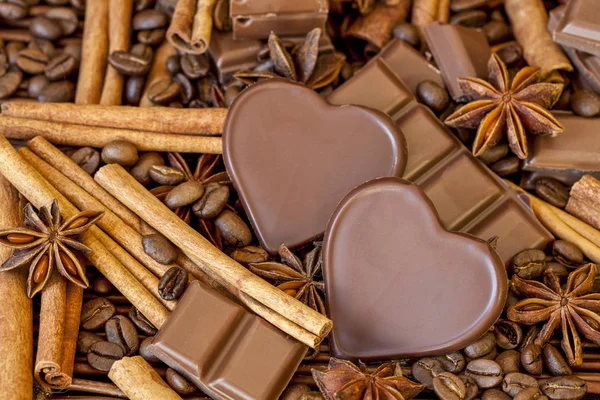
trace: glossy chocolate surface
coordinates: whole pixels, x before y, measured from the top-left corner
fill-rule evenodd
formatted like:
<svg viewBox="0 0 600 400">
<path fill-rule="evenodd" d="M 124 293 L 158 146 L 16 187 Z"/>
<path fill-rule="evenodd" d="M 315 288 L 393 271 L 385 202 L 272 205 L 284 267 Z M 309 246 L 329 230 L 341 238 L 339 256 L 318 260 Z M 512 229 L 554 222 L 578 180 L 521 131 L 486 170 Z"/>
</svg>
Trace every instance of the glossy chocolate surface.
<svg viewBox="0 0 600 400">
<path fill-rule="evenodd" d="M 600 56 L 600 2 L 593 0 L 570 0 L 566 7 L 563 17 L 556 28 L 554 35 L 554 40 L 558 43 L 582 51 Z"/>
<path fill-rule="evenodd" d="M 449 232 L 444 229 L 432 203 L 416 185 L 399 178 L 380 178 L 366 183 L 353 190 L 338 206 L 331 219 L 326 232 L 323 251 L 324 271 L 329 313 L 334 324 L 330 339 L 333 355 L 337 357 L 366 360 L 380 360 L 448 353 L 465 347 L 485 333 L 501 314 L 507 294 L 508 283 L 504 264 L 494 250 L 484 241 L 469 235 Z"/>
<path fill-rule="evenodd" d="M 387 176 L 401 176 L 404 171 L 407 156 L 406 143 L 403 136 L 391 119 L 381 112 L 357 106 L 332 106 L 315 92 L 302 85 L 276 79 L 271 79 L 253 85 L 238 97 L 229 111 L 223 133 L 225 166 L 239 194 L 247 214 L 262 245 L 268 252 L 275 253 L 282 242 L 292 249 L 302 246 L 321 236 L 336 205 L 351 189 L 371 179 Z"/>
<path fill-rule="evenodd" d="M 287 385 L 307 351 L 307 347 L 284 333 L 261 318 L 255 315 L 198 281 L 193 281 L 189 286 L 177 306 L 152 342 L 151 351 L 166 364 L 184 376 L 211 397 L 221 399 L 277 399 Z"/>
<path fill-rule="evenodd" d="M 214 62 L 219 82 L 224 83 L 231 79 L 236 72 L 240 70 L 253 70 L 258 64 L 258 53 L 264 46 L 262 42 L 257 40 L 234 40 L 232 36 L 231 32 L 221 32 L 213 30 L 208 51 Z"/>
</svg>

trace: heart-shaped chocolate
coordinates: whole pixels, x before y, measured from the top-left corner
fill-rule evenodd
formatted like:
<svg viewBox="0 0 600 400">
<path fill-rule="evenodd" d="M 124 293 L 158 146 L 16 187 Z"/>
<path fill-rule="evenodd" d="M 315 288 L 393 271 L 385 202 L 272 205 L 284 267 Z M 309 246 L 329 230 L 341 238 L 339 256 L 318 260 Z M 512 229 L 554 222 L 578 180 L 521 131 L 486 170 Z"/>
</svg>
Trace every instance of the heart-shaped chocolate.
<svg viewBox="0 0 600 400">
<path fill-rule="evenodd" d="M 322 235 L 337 204 L 351 189 L 371 179 L 387 176 L 402 176 L 407 158 L 406 143 L 403 136 L 391 119 L 381 112 L 358 106 L 332 106 L 318 94 L 302 85 L 278 79 L 271 79 L 252 86 L 240 94 L 229 110 L 223 133 L 225 166 L 239 194 L 246 212 L 263 247 L 273 254 L 283 242 L 290 248 L 300 247 Z"/>
<path fill-rule="evenodd" d="M 381 178 L 366 183 L 352 190 L 337 207 L 329 223 L 325 236 L 323 257 L 328 306 L 333 325 L 330 342 L 334 356 L 348 359 L 375 360 L 449 353 L 467 346 L 485 333 L 501 314 L 507 294 L 507 275 L 502 261 L 488 243 L 466 234 L 449 232 L 443 228 L 433 205 L 422 191 L 415 185 L 399 178 Z"/>
</svg>

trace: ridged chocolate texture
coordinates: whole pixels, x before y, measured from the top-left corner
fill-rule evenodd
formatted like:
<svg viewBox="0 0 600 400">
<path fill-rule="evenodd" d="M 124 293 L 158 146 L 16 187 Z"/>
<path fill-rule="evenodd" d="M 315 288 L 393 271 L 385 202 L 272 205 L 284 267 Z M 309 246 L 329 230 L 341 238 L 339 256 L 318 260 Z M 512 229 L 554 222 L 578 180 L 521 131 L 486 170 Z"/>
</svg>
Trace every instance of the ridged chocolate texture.
<svg viewBox="0 0 600 400">
<path fill-rule="evenodd" d="M 598 17 L 600 14 L 600 2 L 593 0 L 570 0 L 565 9 L 564 16 L 558 24 L 553 35 L 556 42 L 562 45 L 600 56 L 600 20 Z"/>
</svg>

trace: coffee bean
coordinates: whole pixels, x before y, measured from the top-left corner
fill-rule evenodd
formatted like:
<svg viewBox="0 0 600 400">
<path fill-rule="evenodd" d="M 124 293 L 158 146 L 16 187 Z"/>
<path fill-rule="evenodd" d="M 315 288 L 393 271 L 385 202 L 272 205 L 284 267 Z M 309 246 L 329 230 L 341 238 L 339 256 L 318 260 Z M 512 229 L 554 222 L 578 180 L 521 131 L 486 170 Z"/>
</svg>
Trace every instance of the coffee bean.
<svg viewBox="0 0 600 400">
<path fill-rule="evenodd" d="M 204 194 L 204 185 L 197 181 L 188 181 L 178 185 L 168 193 L 164 200 L 165 205 L 170 208 L 173 209 L 194 203 Z"/>
<path fill-rule="evenodd" d="M 476 383 L 471 377 L 467 376 L 464 373 L 460 375 L 459 376 L 465 385 L 466 389 L 466 394 L 464 400 L 471 400 L 475 399 L 478 395 L 479 393 L 479 389 Z"/>
<path fill-rule="evenodd" d="M 175 101 L 177 102 L 172 102 L 168 104 L 168 107 L 173 108 L 177 108 L 181 109 L 184 108 L 183 104 L 180 102 Z"/>
<path fill-rule="evenodd" d="M 489 389 L 482 393 L 481 400 L 511 400 L 511 397 L 509 396 L 501 390 L 499 389 Z"/>
<path fill-rule="evenodd" d="M 162 276 L 159 282 L 158 289 L 160 296 L 165 300 L 174 300 L 179 298 L 184 292 L 187 287 L 188 279 L 188 273 L 184 269 L 177 267 L 172 267 Z"/>
<path fill-rule="evenodd" d="M 544 344 L 543 350 L 544 362 L 549 372 L 554 376 L 558 376 L 571 375 L 572 371 L 565 359 L 561 351 L 560 351 L 550 344 Z"/>
<path fill-rule="evenodd" d="M 303 400 L 306 395 L 311 392 L 310 386 L 303 384 L 290 384 L 282 394 L 279 400 Z"/>
<path fill-rule="evenodd" d="M 516 372 L 514 373 L 510 373 L 505 376 L 502 385 L 502 390 L 510 396 L 513 397 L 523 390 L 530 388 L 538 388 L 539 386 L 537 380 L 532 376 L 521 373 Z"/>
<path fill-rule="evenodd" d="M 495 361 L 499 364 L 503 371 L 504 375 L 515 372 L 519 372 L 521 363 L 520 359 L 521 355 L 519 351 L 515 350 L 508 350 L 501 353 L 496 357 Z"/>
<path fill-rule="evenodd" d="M 196 93 L 196 88 L 194 84 L 182 73 L 178 73 L 173 77 L 173 81 L 179 83 L 181 86 L 181 101 L 183 104 L 187 104 L 195 97 Z"/>
<path fill-rule="evenodd" d="M 98 335 L 94 333 L 85 331 L 80 331 L 78 337 L 76 350 L 80 353 L 85 354 L 89 352 L 90 347 L 94 344 L 98 342 L 104 341 L 105 339 Z"/>
<path fill-rule="evenodd" d="M 148 99 L 154 103 L 164 105 L 172 102 L 178 99 L 180 95 L 181 85 L 180 83 L 174 81 L 169 77 L 160 80 L 152 84 L 148 89 Z"/>
<path fill-rule="evenodd" d="M 559 279 L 565 279 L 568 277 L 569 271 L 564 265 L 558 262 L 553 261 L 546 264 L 546 269 L 551 269 L 554 273 Z"/>
<path fill-rule="evenodd" d="M 13 41 L 6 44 L 5 49 L 8 61 L 10 65 L 16 65 L 16 60 L 19 52 L 24 48 L 25 48 L 25 44 L 21 42 L 17 42 Z"/>
<path fill-rule="evenodd" d="M 535 186 L 535 190 L 537 195 L 544 200 L 553 205 L 560 208 L 564 208 L 566 206 L 570 196 L 569 193 L 569 188 L 557 180 L 550 178 L 543 178 L 536 181 Z"/>
<path fill-rule="evenodd" d="M 532 342 L 521 350 L 521 362 L 524 369 L 529 373 L 533 375 L 539 375 L 542 373 L 543 365 L 542 354 L 542 350 L 540 346 Z"/>
<path fill-rule="evenodd" d="M 540 383 L 540 388 L 547 397 L 552 400 L 577 400 L 582 398 L 587 392 L 587 384 L 580 378 L 571 374 L 571 376 L 560 376 L 548 379 Z"/>
<path fill-rule="evenodd" d="M 108 300 L 104 298 L 95 298 L 83 304 L 81 316 L 81 327 L 86 330 L 95 330 L 100 328 L 115 314 L 116 310 L 115 306 Z"/>
<path fill-rule="evenodd" d="M 485 389 L 492 388 L 499 385 L 502 381 L 504 376 L 502 369 L 499 364 L 492 360 L 478 359 L 468 363 L 465 372 L 466 375 L 474 379 L 480 389 Z"/>
<path fill-rule="evenodd" d="M 125 76 L 140 76 L 145 75 L 149 72 L 151 65 L 151 59 L 139 56 L 123 51 L 113 51 L 108 58 L 108 62 L 121 74 Z"/>
<path fill-rule="evenodd" d="M 116 315 L 107 321 L 105 325 L 105 332 L 107 336 L 107 340 L 112 343 L 119 345 L 123 348 L 126 356 L 134 355 L 139 350 L 139 337 L 136 329 L 132 322 L 125 316 L 121 315 Z"/>
<path fill-rule="evenodd" d="M 552 253 L 556 261 L 557 261 L 569 268 L 574 268 L 584 263 L 583 254 L 579 248 L 573 244 L 564 240 L 556 240 L 553 244 L 552 249 Z"/>
<path fill-rule="evenodd" d="M 165 64 L 167 71 L 170 75 L 170 76 L 174 76 L 181 71 L 180 61 L 180 57 L 177 53 L 173 55 L 169 56 L 165 62 Z"/>
<path fill-rule="evenodd" d="M 522 339 L 522 330 L 520 326 L 516 323 L 508 320 L 500 319 L 494 325 L 494 333 L 496 340 L 498 346 L 504 349 L 513 349 L 517 347 L 520 343 Z"/>
<path fill-rule="evenodd" d="M 52 41 L 45 39 L 40 38 L 36 38 L 35 40 L 29 43 L 28 48 L 33 49 L 39 50 L 49 59 L 53 58 L 58 54 L 57 50 Z"/>
<path fill-rule="evenodd" d="M 569 111 L 571 107 L 570 105 L 571 101 L 571 97 L 573 92 L 572 89 L 567 87 L 563 89 L 562 93 L 557 102 L 556 102 L 552 108 L 558 110 L 562 110 Z"/>
<path fill-rule="evenodd" d="M 230 257 L 242 265 L 247 266 L 252 263 L 259 263 L 267 261 L 269 257 L 267 252 L 262 248 L 250 245 L 242 248 L 236 248 L 230 255 Z"/>
<path fill-rule="evenodd" d="M 44 87 L 41 92 L 38 98 L 38 102 L 51 102 L 55 103 L 60 102 L 70 102 L 74 99 L 75 93 L 75 85 L 73 82 L 65 80 L 66 81 L 51 82 Z"/>
<path fill-rule="evenodd" d="M 18 0 L 16 1 L 8 1 L 0 3 L 0 17 L 6 20 L 10 21 L 15 20 L 19 20 L 27 16 L 29 8 L 24 0 Z"/>
<path fill-rule="evenodd" d="M 61 6 L 65 5 L 69 3 L 69 0 L 45 0 L 46 3 L 53 6 Z M 27 1 L 35 3 L 39 3 L 39 0 L 25 0 Z"/>
<path fill-rule="evenodd" d="M 548 398 L 541 393 L 539 388 L 529 388 L 524 390 L 523 390 L 517 394 L 514 398 L 514 400 L 548 400 Z"/>
<path fill-rule="evenodd" d="M 514 174 L 518 172 L 520 167 L 520 161 L 518 157 L 511 155 L 500 160 L 490 165 L 490 169 L 495 172 L 498 176 L 503 177 L 508 176 Z"/>
<path fill-rule="evenodd" d="M 490 332 L 488 332 L 478 340 L 465 348 L 464 352 L 466 356 L 472 359 L 480 358 L 491 353 L 495 350 L 496 346 L 496 340 L 494 334 Z"/>
<path fill-rule="evenodd" d="M 85 7 L 85 0 L 70 0 L 71 5 L 76 9 L 79 10 L 83 11 Z"/>
<path fill-rule="evenodd" d="M 446 371 L 456 374 L 461 372 L 464 370 L 466 363 L 464 356 L 459 352 L 456 352 L 440 356 L 434 358 L 439 361 L 442 365 Z"/>
<path fill-rule="evenodd" d="M 483 26 L 483 30 L 487 38 L 489 43 L 493 45 L 506 41 L 509 37 L 511 32 L 509 26 L 503 21 L 497 21 L 493 20 L 488 22 Z"/>
<path fill-rule="evenodd" d="M 100 164 L 100 153 L 96 150 L 90 147 L 83 147 L 78 149 L 72 154 L 70 158 L 87 173 L 90 175 L 94 174 L 98 168 Z"/>
<path fill-rule="evenodd" d="M 108 295 L 112 290 L 113 286 L 110 281 L 103 277 L 98 277 L 100 278 L 97 278 L 93 281 L 92 288 L 94 292 L 95 293 L 99 295 Z"/>
<path fill-rule="evenodd" d="M 200 199 L 193 204 L 192 210 L 195 215 L 203 219 L 210 219 L 215 217 L 221 213 L 229 198 L 230 191 L 228 186 L 214 182 L 206 185 L 204 193 Z"/>
<path fill-rule="evenodd" d="M 156 46 L 160 45 L 163 41 L 165 37 L 166 29 L 154 29 L 152 30 L 142 30 L 138 32 L 137 37 L 138 42 L 151 46 Z"/>
<path fill-rule="evenodd" d="M 414 48 L 419 48 L 421 43 L 419 31 L 415 25 L 408 23 L 401 23 L 393 29 L 393 36 L 397 39 L 401 40 L 409 44 Z"/>
<path fill-rule="evenodd" d="M 584 90 L 580 90 L 574 92 L 571 96 L 571 107 L 574 112 L 579 115 L 585 117 L 593 117 L 600 113 L 600 97 L 595 93 L 590 91 Z"/>
<path fill-rule="evenodd" d="M 442 400 L 463 400 L 466 395 L 466 388 L 464 382 L 457 376 L 449 372 L 442 372 L 435 376 L 432 382 L 435 394 Z"/>
<path fill-rule="evenodd" d="M 135 0 L 134 5 L 134 10 L 137 12 L 154 7 L 155 3 L 155 0 Z"/>
<path fill-rule="evenodd" d="M 142 76 L 134 76 L 128 78 L 125 85 L 125 99 L 128 105 L 137 106 L 141 99 L 143 92 L 146 78 Z"/>
<path fill-rule="evenodd" d="M 164 160 L 163 156 L 159 153 L 155 152 L 149 152 L 141 155 L 138 161 L 135 166 L 130 170 L 131 174 L 137 180 L 144 185 L 148 185 L 151 181 L 150 176 L 150 170 L 152 166 L 157 165 L 157 166 L 164 165 Z"/>
<path fill-rule="evenodd" d="M 480 161 L 487 165 L 490 165 L 503 158 L 508 154 L 509 150 L 507 143 L 501 143 L 490 148 L 478 157 Z"/>
<path fill-rule="evenodd" d="M 114 363 L 124 357 L 124 351 L 122 347 L 116 344 L 106 341 L 96 343 L 91 346 L 87 355 L 88 363 L 94 368 L 101 371 L 109 371 Z"/>
<path fill-rule="evenodd" d="M 151 345 L 152 341 L 154 338 L 154 336 L 149 336 L 142 341 L 140 345 L 139 352 L 140 356 L 142 356 L 146 361 L 151 362 L 160 362 L 159 358 L 155 356 L 151 349 Z"/>
<path fill-rule="evenodd" d="M 433 378 L 444 371 L 442 364 L 438 361 L 432 358 L 422 358 L 413 364 L 412 369 L 412 374 L 415 380 L 424 385 L 429 389 L 433 389 Z"/>
<path fill-rule="evenodd" d="M 171 368 L 167 368 L 166 375 L 166 380 L 170 387 L 176 392 L 181 395 L 191 395 L 196 391 L 196 387 L 189 382 L 181 375 Z"/>
<path fill-rule="evenodd" d="M 428 80 L 426 80 L 419 83 L 416 90 L 417 97 L 420 102 L 424 104 L 437 114 L 441 113 L 448 107 L 450 100 L 447 90 L 439 85 L 435 82 Z"/>
<path fill-rule="evenodd" d="M 46 39 L 52 41 L 59 39 L 63 34 L 62 28 L 57 22 L 50 19 L 44 16 L 37 16 L 32 20 L 30 28 L 30 32 L 34 37 Z"/>
<path fill-rule="evenodd" d="M 138 160 L 138 152 L 136 147 L 132 143 L 122 140 L 117 140 L 108 143 L 103 147 L 101 155 L 102 160 L 107 164 L 115 163 L 125 167 L 134 166 Z"/>
<path fill-rule="evenodd" d="M 450 6 L 450 10 L 455 13 L 473 9 L 477 9 L 482 8 L 488 4 L 488 0 L 453 0 Z"/>
<path fill-rule="evenodd" d="M 62 53 L 49 61 L 45 68 L 44 73 L 47 78 L 51 81 L 66 79 L 75 72 L 78 67 L 78 63 L 76 59 L 71 55 L 66 53 Z"/>
<path fill-rule="evenodd" d="M 29 79 L 28 92 L 28 96 L 32 98 L 37 98 L 49 82 L 45 75 L 40 74 L 34 76 Z"/>
<path fill-rule="evenodd" d="M 136 307 L 132 307 L 129 312 L 128 315 L 133 324 L 136 326 L 139 331 L 147 335 L 155 335 L 157 332 L 157 330 L 152 324 Z"/>
<path fill-rule="evenodd" d="M 225 209 L 221 213 L 214 221 L 216 227 L 220 232 L 222 237 L 226 243 L 232 246 L 239 247 L 247 246 L 252 240 L 252 234 L 248 226 L 239 215 L 232 211 Z"/>
<path fill-rule="evenodd" d="M 76 11 L 70 8 L 64 7 L 53 7 L 45 13 L 45 17 L 49 18 L 51 20 L 56 22 L 60 26 L 62 35 L 69 36 L 73 34 L 76 30 L 79 24 L 79 19 Z"/>
<path fill-rule="evenodd" d="M 43 73 L 47 63 L 48 63 L 48 57 L 40 49 L 34 48 L 25 48 L 19 52 L 16 61 L 17 65 L 22 71 L 33 75 Z"/>
<path fill-rule="evenodd" d="M 225 94 L 225 103 L 226 107 L 231 107 L 231 106 L 237 97 L 240 93 L 242 89 L 239 85 L 230 85 L 226 90 L 224 96 Z"/>
<path fill-rule="evenodd" d="M 204 56 L 200 55 L 186 54 L 180 57 L 180 65 L 181 69 L 185 75 L 190 79 L 194 80 L 205 77 L 208 73 L 210 68 L 208 60 Z"/>
<path fill-rule="evenodd" d="M 535 340 L 537 337 L 539 333 L 539 329 L 536 325 L 529 327 L 525 333 L 525 334 L 521 343 L 520 349 L 522 349 L 528 345 L 535 342 Z"/>
<path fill-rule="evenodd" d="M 146 254 L 159 263 L 164 264 L 171 264 L 177 259 L 178 253 L 177 248 L 166 238 L 162 235 L 155 232 L 154 234 L 144 235 L 142 239 L 143 248 Z"/>
<path fill-rule="evenodd" d="M 522 59 L 523 54 L 520 46 L 515 42 L 509 42 L 509 44 L 501 47 L 496 53 L 499 57 L 506 65 L 510 65 L 515 64 Z"/>
<path fill-rule="evenodd" d="M 151 30 L 166 27 L 169 23 L 169 18 L 164 12 L 154 9 L 147 9 L 136 13 L 133 17 L 132 22 L 132 26 L 133 30 L 137 31 L 144 30 Z"/>
<path fill-rule="evenodd" d="M 536 249 L 528 249 L 520 252 L 516 255 L 513 258 L 514 273 L 524 279 L 535 279 L 541 276 L 546 267 L 545 260 L 545 254 L 543 251 Z"/>
<path fill-rule="evenodd" d="M 23 78 L 23 74 L 19 71 L 9 71 L 0 77 L 0 100 L 11 96 L 18 88 Z"/>
<path fill-rule="evenodd" d="M 451 16 L 449 23 L 454 24 L 460 25 L 468 27 L 482 27 L 487 19 L 487 12 L 480 10 L 469 10 L 467 11 L 462 11 Z"/>
</svg>

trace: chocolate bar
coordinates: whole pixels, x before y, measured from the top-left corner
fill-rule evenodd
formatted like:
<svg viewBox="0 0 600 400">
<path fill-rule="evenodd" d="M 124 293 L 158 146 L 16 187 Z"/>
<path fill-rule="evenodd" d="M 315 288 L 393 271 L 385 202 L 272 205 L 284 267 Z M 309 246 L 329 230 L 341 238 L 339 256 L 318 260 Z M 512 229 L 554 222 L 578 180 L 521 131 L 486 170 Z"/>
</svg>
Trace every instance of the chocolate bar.
<svg viewBox="0 0 600 400">
<path fill-rule="evenodd" d="M 328 13 L 328 5 L 327 0 L 281 0 L 277 1 L 265 0 L 232 0 L 230 4 L 230 14 L 233 21 L 233 38 L 238 39 L 267 39 L 271 31 L 280 36 L 303 36 L 315 27 L 324 28 Z"/>
<path fill-rule="evenodd" d="M 240 70 L 253 70 L 258 64 L 258 56 L 259 52 L 264 46 L 263 42 L 256 40 L 234 40 L 232 36 L 231 32 L 221 32 L 214 30 L 212 34 L 208 52 L 213 61 L 217 74 L 220 83 L 224 83 L 231 79 L 236 72 Z"/>
<path fill-rule="evenodd" d="M 460 100 L 463 94 L 458 84 L 458 77 L 477 77 L 486 79 L 488 74 L 487 65 L 491 55 L 491 49 L 483 31 L 458 25 L 443 25 L 435 23 L 423 27 L 423 34 L 438 66 L 442 72 L 443 77 L 450 94 L 456 101 Z"/>
<path fill-rule="evenodd" d="M 600 14 L 600 2 L 593 0 L 570 0 L 564 12 L 564 16 L 558 24 L 554 33 L 554 40 L 559 44 L 592 54 L 600 56 L 600 20 L 598 17 Z"/>
<path fill-rule="evenodd" d="M 403 65 L 389 60 L 403 60 L 407 48 L 395 39 L 375 58 L 329 96 L 327 100 L 334 104 L 357 104 L 377 109 L 390 115 L 402 131 L 408 143 L 408 158 L 404 178 L 414 182 L 421 187 L 434 204 L 446 229 L 473 234 L 485 240 L 498 236 L 497 250 L 504 262 L 509 262 L 512 256 L 525 248 L 544 248 L 554 237 L 540 224 L 521 198 L 478 160 L 470 152 L 435 116 L 429 109 L 417 103 L 401 78 Z"/>
<path fill-rule="evenodd" d="M 161 328 L 151 344 L 152 353 L 189 380 L 211 397 L 221 399 L 277 399 L 284 390 L 307 351 L 308 347 L 286 335 L 277 328 L 206 286 L 198 281 L 193 281 L 188 287 L 178 305 Z"/>
</svg>

